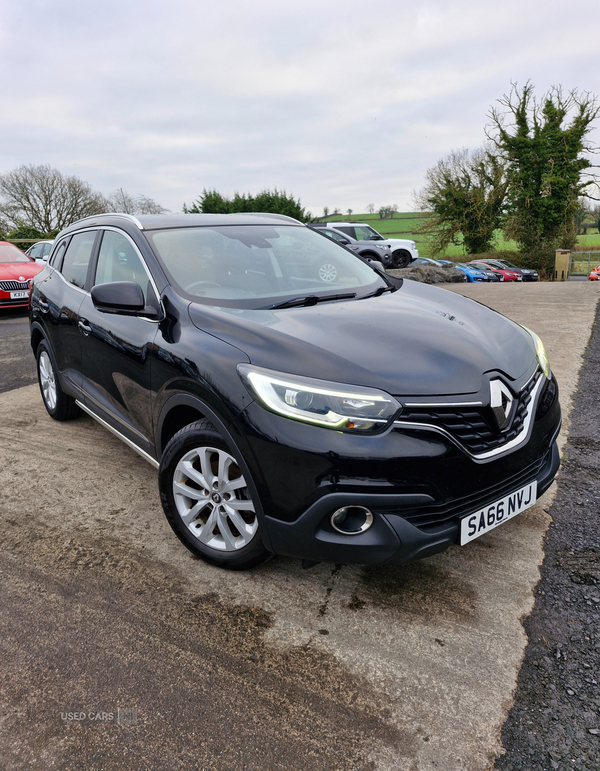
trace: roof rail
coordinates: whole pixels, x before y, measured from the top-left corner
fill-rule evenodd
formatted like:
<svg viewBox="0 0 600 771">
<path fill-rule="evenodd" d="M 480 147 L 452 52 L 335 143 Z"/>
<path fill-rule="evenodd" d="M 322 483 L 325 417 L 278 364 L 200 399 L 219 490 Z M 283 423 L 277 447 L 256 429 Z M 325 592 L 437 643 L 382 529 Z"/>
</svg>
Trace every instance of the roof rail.
<svg viewBox="0 0 600 771">
<path fill-rule="evenodd" d="M 267 217 L 288 221 L 294 222 L 299 224 L 303 224 L 298 220 L 292 217 L 285 215 L 278 214 L 266 212 L 240 212 L 238 213 L 244 216 L 248 216 Z"/>
<path fill-rule="evenodd" d="M 96 219 L 100 217 L 122 217 L 127 219 L 135 224 L 140 230 L 144 230 L 142 223 L 135 216 L 128 214 L 124 213 L 110 212 L 101 213 L 94 215 L 89 216 L 76 221 L 72 225 L 81 223 L 87 220 L 92 220 Z"/>
</svg>

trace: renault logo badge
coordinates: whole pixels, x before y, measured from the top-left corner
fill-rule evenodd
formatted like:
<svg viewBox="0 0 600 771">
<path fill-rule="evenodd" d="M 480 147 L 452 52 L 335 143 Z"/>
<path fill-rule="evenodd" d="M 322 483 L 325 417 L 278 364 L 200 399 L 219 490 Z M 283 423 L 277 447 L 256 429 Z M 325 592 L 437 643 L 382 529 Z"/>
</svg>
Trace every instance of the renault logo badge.
<svg viewBox="0 0 600 771">
<path fill-rule="evenodd" d="M 490 385 L 491 400 L 490 404 L 496 421 L 500 430 L 501 431 L 507 428 L 510 422 L 514 398 L 507 386 L 501 380 L 491 380 Z"/>
</svg>

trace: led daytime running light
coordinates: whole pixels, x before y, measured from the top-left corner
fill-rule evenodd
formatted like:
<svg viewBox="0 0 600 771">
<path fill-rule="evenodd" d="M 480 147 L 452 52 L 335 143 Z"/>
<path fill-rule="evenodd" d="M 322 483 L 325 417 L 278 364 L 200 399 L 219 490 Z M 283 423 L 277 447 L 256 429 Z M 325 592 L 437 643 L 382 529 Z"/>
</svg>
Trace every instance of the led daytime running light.
<svg viewBox="0 0 600 771">
<path fill-rule="evenodd" d="M 523 329 L 524 329 L 529 333 L 533 340 L 535 348 L 537 360 L 546 378 L 550 379 L 551 375 L 549 360 L 545 347 L 540 337 L 534 332 L 528 328 L 521 325 Z"/>
<path fill-rule="evenodd" d="M 259 403 L 271 411 L 289 418 L 337 430 L 343 429 L 359 431 L 375 430 L 385 425 L 401 407 L 393 397 L 373 389 L 339 385 L 332 383 L 331 387 L 324 381 L 313 380 L 309 378 L 288 376 L 258 367 L 242 364 L 238 368 L 239 373 Z"/>
</svg>

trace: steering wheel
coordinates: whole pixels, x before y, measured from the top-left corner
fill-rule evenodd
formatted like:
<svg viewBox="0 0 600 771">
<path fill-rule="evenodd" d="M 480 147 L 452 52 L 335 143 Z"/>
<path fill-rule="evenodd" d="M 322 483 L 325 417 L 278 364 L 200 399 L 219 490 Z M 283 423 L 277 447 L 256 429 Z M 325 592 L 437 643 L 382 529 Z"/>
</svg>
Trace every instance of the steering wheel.
<svg viewBox="0 0 600 771">
<path fill-rule="evenodd" d="M 210 286 L 220 288 L 222 288 L 222 285 L 212 281 L 200 280 L 193 283 L 185 287 L 185 291 L 190 292 L 195 287 L 205 286 Z"/>
</svg>

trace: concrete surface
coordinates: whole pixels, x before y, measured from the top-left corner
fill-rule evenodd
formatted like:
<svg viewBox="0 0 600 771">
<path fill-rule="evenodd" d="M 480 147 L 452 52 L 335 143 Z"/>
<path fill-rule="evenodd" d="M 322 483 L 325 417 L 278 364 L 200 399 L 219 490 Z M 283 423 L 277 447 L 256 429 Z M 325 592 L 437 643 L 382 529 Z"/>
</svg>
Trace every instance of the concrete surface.
<svg viewBox="0 0 600 771">
<path fill-rule="evenodd" d="M 159 506 L 154 469 L 88 417 L 59 425 L 46 416 L 36 385 L 0 394 L 0 576 L 0 753 L 6 769 L 305 769 L 484 770 L 501 751 L 500 730 L 509 708 L 526 640 L 521 621 L 531 610 L 553 488 L 530 510 L 468 545 L 408 566 L 386 568 L 322 565 L 305 572 L 297 561 L 279 558 L 252 572 L 238 574 L 219 571 L 193 558 L 172 535 Z M 596 284 L 457 285 L 451 287 L 534 329 L 543 338 L 560 385 L 563 408 L 568 412 L 599 295 Z M 118 707 L 137 708 L 137 725 L 115 725 L 113 721 L 63 721 L 61 713 L 96 710 L 109 714 Z"/>
</svg>

